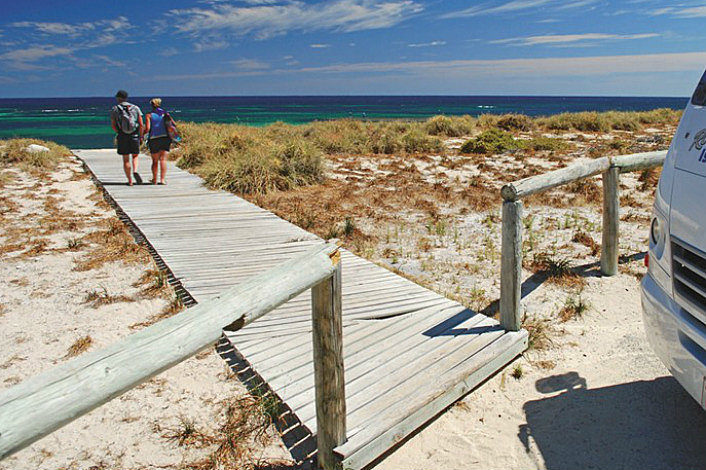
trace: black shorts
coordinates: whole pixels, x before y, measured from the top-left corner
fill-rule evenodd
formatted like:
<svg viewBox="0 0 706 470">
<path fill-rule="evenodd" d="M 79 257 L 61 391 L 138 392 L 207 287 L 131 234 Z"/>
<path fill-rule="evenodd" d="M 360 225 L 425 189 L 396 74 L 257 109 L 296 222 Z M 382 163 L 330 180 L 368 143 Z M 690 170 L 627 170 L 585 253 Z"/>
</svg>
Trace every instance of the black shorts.
<svg viewBox="0 0 706 470">
<path fill-rule="evenodd" d="M 170 149 L 171 140 L 168 136 L 162 137 L 150 138 L 148 143 L 149 145 L 150 153 L 154 154 L 163 151 L 169 151 Z"/>
<path fill-rule="evenodd" d="M 130 155 L 139 154 L 140 148 L 139 133 L 127 134 L 120 132 L 117 136 L 117 153 L 121 155 Z"/>
</svg>

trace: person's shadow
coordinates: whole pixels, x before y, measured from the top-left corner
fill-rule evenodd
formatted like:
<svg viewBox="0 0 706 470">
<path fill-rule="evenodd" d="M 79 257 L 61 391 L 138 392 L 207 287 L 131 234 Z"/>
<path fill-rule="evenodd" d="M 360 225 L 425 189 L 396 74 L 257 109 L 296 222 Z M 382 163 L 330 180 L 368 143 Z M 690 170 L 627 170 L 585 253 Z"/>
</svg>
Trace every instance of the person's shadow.
<svg viewBox="0 0 706 470">
<path fill-rule="evenodd" d="M 593 389 L 588 388 L 585 380 L 574 372 L 538 380 L 535 387 L 542 393 L 563 392 L 544 399 L 527 402 L 524 406 L 527 424 L 520 427 L 518 436 L 528 451 L 533 442 L 541 454 L 547 469 L 671 469 L 706 469 L 706 412 L 682 388 L 672 376 L 646 381 L 640 381 Z"/>
</svg>

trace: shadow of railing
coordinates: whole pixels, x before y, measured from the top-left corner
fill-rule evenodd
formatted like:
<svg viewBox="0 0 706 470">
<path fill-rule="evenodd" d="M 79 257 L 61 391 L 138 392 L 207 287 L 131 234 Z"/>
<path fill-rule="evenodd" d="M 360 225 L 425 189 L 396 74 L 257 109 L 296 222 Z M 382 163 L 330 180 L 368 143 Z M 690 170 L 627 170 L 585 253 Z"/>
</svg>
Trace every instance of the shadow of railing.
<svg viewBox="0 0 706 470">
<path fill-rule="evenodd" d="M 563 392 L 558 395 L 528 402 L 523 406 L 527 424 L 520 427 L 518 436 L 529 453 L 531 439 L 541 453 L 546 469 L 572 469 L 693 469 L 706 467 L 706 447 L 703 440 L 706 435 L 706 414 L 672 377 L 663 377 L 652 380 L 639 381 L 592 389 L 588 388 L 585 380 L 575 372 L 541 379 L 536 384 L 537 390 L 543 393 Z"/>
</svg>

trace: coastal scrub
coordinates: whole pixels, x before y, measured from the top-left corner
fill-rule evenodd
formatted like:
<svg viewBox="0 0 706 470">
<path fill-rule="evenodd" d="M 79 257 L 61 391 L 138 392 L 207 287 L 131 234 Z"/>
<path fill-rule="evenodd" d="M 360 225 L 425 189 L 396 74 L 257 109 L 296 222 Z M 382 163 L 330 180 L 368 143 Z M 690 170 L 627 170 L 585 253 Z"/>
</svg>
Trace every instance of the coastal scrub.
<svg viewBox="0 0 706 470">
<path fill-rule="evenodd" d="M 69 149 L 61 145 L 51 142 L 34 139 L 23 139 L 18 139 L 0 140 L 0 165 L 6 168 L 10 166 L 15 165 L 25 170 L 51 170 L 55 168 L 59 162 L 66 160 L 71 154 Z M 49 151 L 38 151 L 32 149 L 31 145 L 47 148 Z"/>
</svg>

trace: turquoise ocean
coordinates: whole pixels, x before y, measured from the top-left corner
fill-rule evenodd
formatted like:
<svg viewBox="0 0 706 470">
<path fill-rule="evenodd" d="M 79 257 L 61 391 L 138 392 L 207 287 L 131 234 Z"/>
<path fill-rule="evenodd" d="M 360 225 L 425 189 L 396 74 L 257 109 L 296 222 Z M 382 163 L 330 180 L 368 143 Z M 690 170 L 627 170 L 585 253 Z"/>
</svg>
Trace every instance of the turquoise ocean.
<svg viewBox="0 0 706 470">
<path fill-rule="evenodd" d="M 687 97 L 539 97 L 497 96 L 287 96 L 271 97 L 163 97 L 163 105 L 177 121 L 235 123 L 254 126 L 261 126 L 280 121 L 293 124 L 304 124 L 313 121 L 346 118 L 377 120 L 386 119 L 425 119 L 438 114 L 453 115 L 468 115 L 518 113 L 534 116 L 552 115 L 564 112 L 595 111 L 640 111 L 661 108 L 683 109 L 687 103 Z M 0 99 L 0 140 L 15 137 L 29 137 L 55 141 L 71 148 L 104 148 L 113 146 L 113 133 L 110 128 L 108 114 L 115 102 L 113 98 L 56 98 Z M 149 108 L 149 97 L 131 97 L 130 101 L 145 110 Z"/>
</svg>

